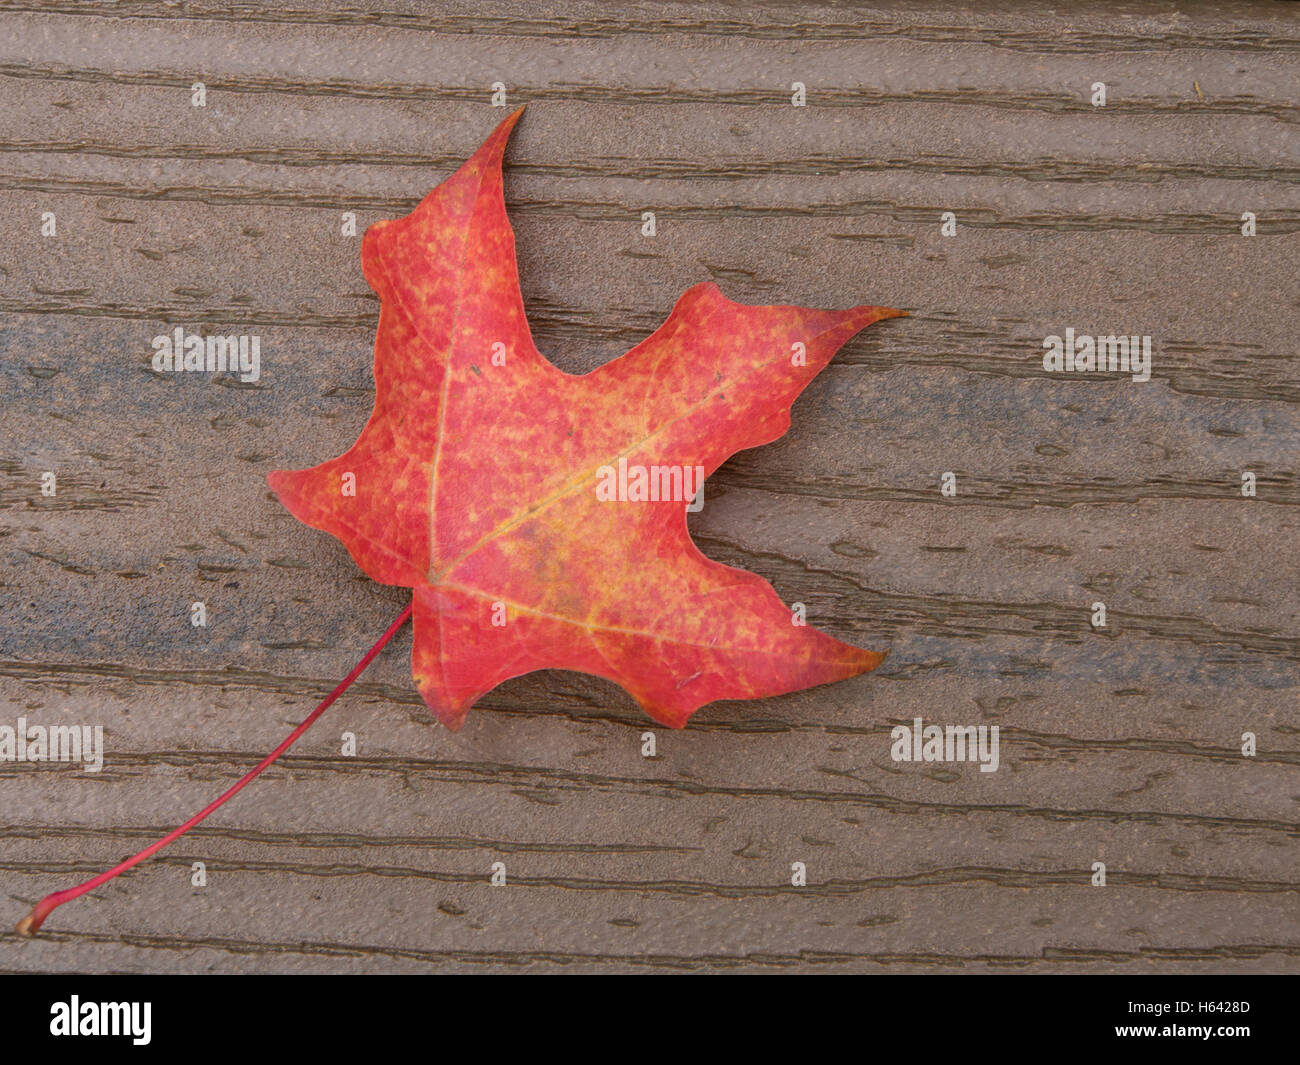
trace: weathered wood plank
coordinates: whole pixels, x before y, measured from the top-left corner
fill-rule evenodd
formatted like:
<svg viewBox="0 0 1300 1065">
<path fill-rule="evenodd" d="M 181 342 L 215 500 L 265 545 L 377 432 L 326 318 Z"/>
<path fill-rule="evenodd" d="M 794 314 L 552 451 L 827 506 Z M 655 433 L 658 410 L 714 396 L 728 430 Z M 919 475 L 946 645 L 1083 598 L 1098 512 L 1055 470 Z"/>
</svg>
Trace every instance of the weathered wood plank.
<svg viewBox="0 0 1300 1065">
<path fill-rule="evenodd" d="M 855 339 L 797 403 L 789 436 L 723 466 L 690 525 L 708 555 L 762 573 L 819 628 L 892 654 L 873 676 L 757 704 L 719 703 L 641 758 L 645 719 L 613 684 L 568 673 L 540 673 L 499 687 L 456 736 L 437 728 L 412 688 L 404 633 L 319 726 L 248 794 L 148 866 L 61 913 L 41 940 L 0 937 L 0 971 L 803 971 L 1264 972 L 1300 970 L 1296 864 L 1300 661 L 1295 311 L 1300 219 L 1300 24 L 1284 4 L 1055 12 L 1027 4 L 812 8 L 780 5 L 466 5 L 311 1 L 290 7 L 141 3 L 0 3 L 0 587 L 0 722 L 99 723 L 107 733 L 104 770 L 0 762 L 0 882 L 14 912 L 154 839 L 252 766 L 341 677 L 405 601 L 361 575 L 339 545 L 292 520 L 266 492 L 264 472 L 314 462 L 351 444 L 369 412 L 375 303 L 339 213 L 369 222 L 406 211 L 475 147 L 499 113 L 486 105 L 493 80 L 531 105 L 506 158 L 524 294 L 538 344 L 563 370 L 585 373 L 655 328 L 684 287 L 709 279 L 742 302 L 883 303 L 913 311 Z M 255 383 L 153 374 L 149 340 L 173 326 L 260 334 L 263 376 Z M 1152 381 L 1051 375 L 1041 367 L 1042 338 L 1066 329 L 1153 335 Z M 914 720 L 1000 726 L 1000 768 L 892 761 L 890 728 Z M 807 83 L 809 107 L 789 107 L 790 82 Z M 192 81 L 207 82 L 209 107 L 189 107 Z M 192 601 L 208 603 L 208 628 L 188 625 Z M 44 210 L 58 216 L 57 240 L 37 236 Z M 808 863 L 808 887 L 790 887 L 790 862 Z M 639 236 L 641 211 L 657 211 L 658 236 Z M 209 887 L 189 886 L 194 860 L 208 863 Z M 507 862 L 509 887 L 487 884 L 495 860 Z M 58 471 L 58 497 L 38 492 L 44 470 Z M 1240 236 L 1242 211 L 1258 214 L 1258 237 Z M 1094 601 L 1108 604 L 1107 629 L 1089 626 Z M 1093 80 L 1108 83 L 1106 108 L 1088 102 Z M 939 235 L 944 210 L 958 214 L 958 237 Z M 341 732 L 358 735 L 357 757 L 339 754 Z M 943 471 L 957 474 L 957 497 L 938 494 Z M 1091 886 L 1092 862 L 1107 863 L 1107 887 Z"/>
</svg>

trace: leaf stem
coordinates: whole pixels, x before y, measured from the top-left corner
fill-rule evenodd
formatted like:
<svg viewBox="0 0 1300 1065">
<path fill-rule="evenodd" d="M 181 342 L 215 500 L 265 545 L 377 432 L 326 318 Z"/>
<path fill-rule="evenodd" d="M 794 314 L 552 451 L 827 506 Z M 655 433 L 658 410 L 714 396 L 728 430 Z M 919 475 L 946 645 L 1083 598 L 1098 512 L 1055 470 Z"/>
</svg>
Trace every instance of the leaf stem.
<svg viewBox="0 0 1300 1065">
<path fill-rule="evenodd" d="M 50 894 L 41 900 L 15 928 L 19 934 L 29 936 L 37 932 L 47 917 L 59 906 L 92 891 L 145 860 L 196 826 L 232 798 L 281 756 L 320 716 L 326 709 L 344 693 L 411 616 L 412 604 L 405 609 L 337 687 L 262 761 L 213 802 L 165 836 L 113 868 L 75 887 Z"/>
</svg>

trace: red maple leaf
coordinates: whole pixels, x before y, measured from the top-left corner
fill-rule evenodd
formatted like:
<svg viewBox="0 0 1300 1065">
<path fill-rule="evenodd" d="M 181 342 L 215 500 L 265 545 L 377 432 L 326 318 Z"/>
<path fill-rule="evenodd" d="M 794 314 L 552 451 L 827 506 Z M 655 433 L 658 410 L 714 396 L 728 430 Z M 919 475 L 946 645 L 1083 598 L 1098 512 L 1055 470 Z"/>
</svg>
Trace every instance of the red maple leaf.
<svg viewBox="0 0 1300 1065">
<path fill-rule="evenodd" d="M 366 278 L 382 300 L 375 354 L 376 405 L 357 442 L 343 455 L 308 470 L 271 472 L 268 482 L 295 517 L 338 538 L 370 578 L 414 589 L 413 673 L 425 701 L 443 723 L 456 730 L 475 701 L 507 678 L 546 668 L 570 669 L 609 678 L 628 690 L 652 718 L 679 728 L 693 711 L 711 700 L 764 697 L 841 679 L 873 669 L 884 658 L 793 622 L 791 611 L 761 577 L 707 559 L 687 532 L 686 504 L 699 481 L 737 451 L 770 442 L 787 431 L 791 403 L 848 339 L 867 325 L 902 312 L 868 305 L 842 311 L 734 304 L 713 283 L 694 286 L 681 297 L 663 325 L 625 355 L 584 376 L 566 375 L 543 357 L 532 341 L 518 282 L 513 233 L 505 210 L 501 161 L 517 112 L 505 120 L 471 158 L 404 218 L 376 223 L 365 234 L 361 258 Z"/>
<path fill-rule="evenodd" d="M 16 928 L 33 935 L 55 908 L 92 891 L 145 860 L 210 816 L 278 759 L 354 681 L 407 620 L 414 615 L 413 671 L 421 693 L 438 718 L 455 730 L 478 698 L 505 679 L 542 668 L 565 668 L 607 677 L 624 686 L 654 719 L 679 728 L 696 708 L 715 699 L 771 696 L 868 672 L 884 658 L 798 624 L 767 581 L 703 557 L 687 535 L 686 504 L 705 477 L 736 451 L 772 441 L 787 431 L 793 401 L 845 341 L 870 323 L 904 312 L 865 306 L 843 311 L 735 304 L 709 283 L 684 293 L 664 325 L 622 357 L 585 376 L 566 375 L 544 359 L 531 340 L 518 284 L 512 231 L 504 207 L 501 160 L 517 112 L 501 124 L 469 161 L 402 219 L 374 224 L 364 236 L 363 269 L 382 302 L 375 357 L 376 405 L 357 443 L 345 455 L 308 470 L 272 472 L 267 480 L 294 516 L 337 537 L 373 580 L 413 588 L 413 600 L 354 668 L 276 749 L 208 806 L 153 844 L 80 885 L 44 896 Z"/>
</svg>

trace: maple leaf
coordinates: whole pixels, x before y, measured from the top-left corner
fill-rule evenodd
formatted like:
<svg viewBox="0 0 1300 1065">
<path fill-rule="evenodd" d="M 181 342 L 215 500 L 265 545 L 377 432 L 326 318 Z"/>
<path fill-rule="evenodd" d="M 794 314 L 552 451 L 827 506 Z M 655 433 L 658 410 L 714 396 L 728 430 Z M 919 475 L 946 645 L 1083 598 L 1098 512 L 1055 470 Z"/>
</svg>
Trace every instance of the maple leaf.
<svg viewBox="0 0 1300 1065">
<path fill-rule="evenodd" d="M 775 695 L 864 673 L 884 658 L 797 623 L 770 585 L 757 575 L 708 560 L 689 538 L 686 515 L 694 471 L 708 476 L 733 453 L 772 441 L 788 429 L 790 404 L 847 340 L 867 325 L 904 312 L 867 305 L 844 311 L 734 304 L 711 283 L 684 292 L 663 326 L 624 355 L 584 376 L 565 374 L 545 359 L 532 341 L 518 282 L 513 234 L 503 202 L 502 157 L 518 111 L 502 122 L 475 154 L 405 217 L 371 226 L 363 238 L 362 270 L 382 302 L 375 351 L 376 406 L 356 443 L 344 455 L 307 470 L 271 472 L 267 482 L 295 517 L 340 539 L 362 570 L 379 582 L 413 588 L 413 674 L 425 702 L 445 725 L 457 730 L 475 701 L 507 678 L 546 668 L 574 669 L 618 682 L 657 722 L 680 728 L 692 712 L 710 701 Z M 680 491 L 652 492 L 670 498 L 609 500 L 613 470 Z M 344 474 L 354 475 L 354 494 L 343 494 Z"/>
</svg>

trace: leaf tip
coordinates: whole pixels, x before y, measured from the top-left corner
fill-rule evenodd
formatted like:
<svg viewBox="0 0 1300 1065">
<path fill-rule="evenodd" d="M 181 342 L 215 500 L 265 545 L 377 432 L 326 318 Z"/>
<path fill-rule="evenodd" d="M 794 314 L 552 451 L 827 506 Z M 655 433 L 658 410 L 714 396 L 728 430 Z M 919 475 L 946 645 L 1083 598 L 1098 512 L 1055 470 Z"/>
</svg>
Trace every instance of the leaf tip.
<svg viewBox="0 0 1300 1065">
<path fill-rule="evenodd" d="M 274 470 L 268 472 L 265 479 L 267 485 L 280 501 L 284 505 L 292 510 L 288 501 L 288 494 L 292 484 L 292 476 L 299 471 L 283 470 Z"/>
<path fill-rule="evenodd" d="M 890 653 L 889 648 L 882 651 L 874 651 L 861 648 L 854 648 L 855 653 L 851 668 L 852 672 L 847 673 L 845 678 L 852 676 L 864 675 L 873 671 L 880 666 Z"/>
<path fill-rule="evenodd" d="M 508 115 L 499 123 L 490 140 L 499 139 L 503 142 L 508 139 L 510 134 L 525 110 L 527 104 L 522 104 Z"/>
<path fill-rule="evenodd" d="M 893 318 L 910 317 L 910 311 L 889 307 L 863 305 L 852 309 L 853 311 L 862 313 L 870 316 L 870 322 L 878 321 Z"/>
<path fill-rule="evenodd" d="M 416 673 L 414 679 L 426 705 L 440 723 L 451 732 L 456 733 L 462 729 L 472 706 L 477 697 L 466 699 L 451 697 L 440 690 L 436 685 L 429 683 L 427 679 Z"/>
<path fill-rule="evenodd" d="M 468 713 L 468 707 L 454 712 L 446 713 L 437 713 L 436 715 L 443 726 L 453 733 L 458 733 L 464 726 Z"/>
</svg>

